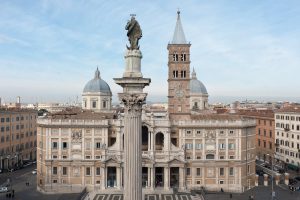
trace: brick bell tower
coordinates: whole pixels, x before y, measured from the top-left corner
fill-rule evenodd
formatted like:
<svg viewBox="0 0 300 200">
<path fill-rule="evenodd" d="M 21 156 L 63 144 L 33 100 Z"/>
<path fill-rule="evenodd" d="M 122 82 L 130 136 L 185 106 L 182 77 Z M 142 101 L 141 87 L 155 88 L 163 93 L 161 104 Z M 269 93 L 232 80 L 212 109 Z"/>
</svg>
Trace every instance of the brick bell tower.
<svg viewBox="0 0 300 200">
<path fill-rule="evenodd" d="M 180 10 L 177 13 L 177 20 L 175 29 L 172 41 L 167 45 L 168 53 L 168 110 L 170 119 L 188 119 L 190 116 L 190 48 L 191 44 L 186 42 L 185 37 L 180 18 Z"/>
</svg>

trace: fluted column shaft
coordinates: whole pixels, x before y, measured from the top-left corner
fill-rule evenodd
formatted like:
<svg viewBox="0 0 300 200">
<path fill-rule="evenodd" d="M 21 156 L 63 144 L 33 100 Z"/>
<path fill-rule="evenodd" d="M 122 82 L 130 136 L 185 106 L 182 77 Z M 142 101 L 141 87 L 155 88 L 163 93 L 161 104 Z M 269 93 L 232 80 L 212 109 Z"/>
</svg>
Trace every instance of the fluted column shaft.
<svg viewBox="0 0 300 200">
<path fill-rule="evenodd" d="M 125 116 L 125 169 L 125 173 L 127 177 L 125 177 L 125 186 L 124 184 L 125 190 L 125 200 L 139 199 L 142 200 L 142 171 L 141 142 L 141 114 L 137 113 L 128 112 Z"/>
<path fill-rule="evenodd" d="M 124 165 L 124 200 L 142 200 L 142 138 L 142 123 L 141 114 L 142 106 L 146 98 L 146 93 L 138 93 L 130 94 L 126 93 L 122 93 L 118 95 L 124 104 L 124 108 L 125 112 L 124 118 L 125 122 L 124 127 L 124 158 L 125 156 Z"/>
</svg>

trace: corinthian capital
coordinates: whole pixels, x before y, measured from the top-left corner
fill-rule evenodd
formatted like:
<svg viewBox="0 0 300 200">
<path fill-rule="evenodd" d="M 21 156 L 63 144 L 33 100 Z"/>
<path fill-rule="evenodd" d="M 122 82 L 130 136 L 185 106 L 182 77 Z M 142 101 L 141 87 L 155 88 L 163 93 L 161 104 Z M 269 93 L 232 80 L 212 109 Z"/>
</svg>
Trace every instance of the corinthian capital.
<svg viewBox="0 0 300 200">
<path fill-rule="evenodd" d="M 136 93 L 132 94 L 124 93 L 120 93 L 119 96 L 120 100 L 124 105 L 125 111 L 128 112 L 141 112 L 142 106 L 145 102 L 147 94 L 145 93 Z"/>
</svg>

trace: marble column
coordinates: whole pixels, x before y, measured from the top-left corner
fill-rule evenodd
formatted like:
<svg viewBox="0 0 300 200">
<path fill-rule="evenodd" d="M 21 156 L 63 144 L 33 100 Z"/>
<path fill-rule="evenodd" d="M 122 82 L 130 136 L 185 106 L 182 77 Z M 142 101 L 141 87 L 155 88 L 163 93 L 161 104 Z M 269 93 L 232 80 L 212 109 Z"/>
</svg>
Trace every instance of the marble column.
<svg viewBox="0 0 300 200">
<path fill-rule="evenodd" d="M 151 151 L 151 133 L 152 132 L 148 131 L 148 151 Z"/>
<path fill-rule="evenodd" d="M 170 183 L 169 172 L 170 174 L 169 170 L 169 167 L 165 167 L 164 170 L 164 190 L 168 191 L 169 189 Z"/>
<path fill-rule="evenodd" d="M 101 172 L 100 171 L 101 177 L 101 188 L 103 191 L 106 187 L 106 171 L 104 166 L 100 168 Z"/>
<path fill-rule="evenodd" d="M 185 175 L 184 173 L 185 169 L 186 168 L 180 167 L 179 170 L 179 189 L 183 190 L 184 189 Z"/>
<path fill-rule="evenodd" d="M 151 167 L 150 169 L 151 173 L 151 190 L 154 190 L 155 186 L 155 167 Z"/>
<path fill-rule="evenodd" d="M 150 188 L 151 184 L 151 169 L 149 166 L 147 169 L 147 176 L 148 174 L 147 181 L 147 186 L 145 187 Z"/>
<path fill-rule="evenodd" d="M 120 189 L 121 189 L 121 169 L 122 168 L 118 167 L 116 169 L 116 174 L 117 184 L 117 188 Z"/>
<path fill-rule="evenodd" d="M 147 94 L 143 92 L 143 88 L 148 85 L 149 85 L 151 80 L 147 78 L 143 78 L 140 69 L 142 55 L 139 50 L 128 50 L 125 55 L 125 60 L 126 66 L 125 71 L 123 74 L 123 78 L 114 78 L 116 83 L 123 87 L 123 93 L 119 93 L 119 100 L 123 103 L 124 107 L 124 200 L 142 200 L 142 147 L 142 106 L 145 102 Z"/>
</svg>

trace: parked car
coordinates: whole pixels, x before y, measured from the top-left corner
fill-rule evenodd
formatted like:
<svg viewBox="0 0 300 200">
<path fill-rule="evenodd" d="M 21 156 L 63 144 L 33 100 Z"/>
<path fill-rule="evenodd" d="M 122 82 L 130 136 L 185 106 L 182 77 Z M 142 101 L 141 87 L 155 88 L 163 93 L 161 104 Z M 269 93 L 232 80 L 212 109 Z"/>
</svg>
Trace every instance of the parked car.
<svg viewBox="0 0 300 200">
<path fill-rule="evenodd" d="M 34 169 L 32 172 L 32 174 L 37 174 L 37 169 Z"/>
<path fill-rule="evenodd" d="M 10 172 L 13 172 L 15 170 L 12 168 L 7 170 Z"/>
<path fill-rule="evenodd" d="M 295 182 L 294 183 L 289 185 L 289 189 L 293 191 L 297 191 L 300 190 L 300 182 L 297 181 Z"/>
<path fill-rule="evenodd" d="M 6 187 L 0 187 L 0 193 L 3 193 L 8 191 L 8 188 Z"/>
<path fill-rule="evenodd" d="M 296 179 L 290 178 L 289 181 L 289 185 L 293 185 L 297 183 L 298 181 Z"/>
<path fill-rule="evenodd" d="M 300 182 L 300 176 L 296 177 L 294 177 L 294 179 Z"/>
</svg>

